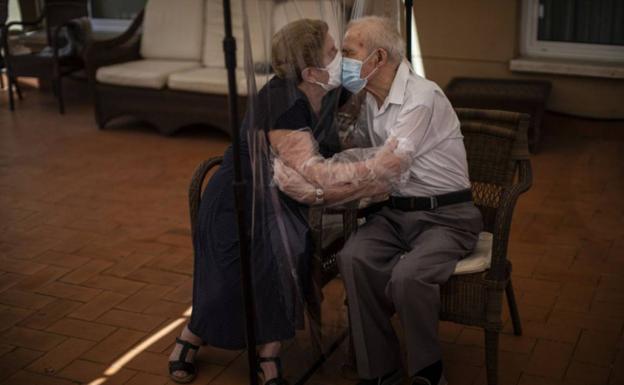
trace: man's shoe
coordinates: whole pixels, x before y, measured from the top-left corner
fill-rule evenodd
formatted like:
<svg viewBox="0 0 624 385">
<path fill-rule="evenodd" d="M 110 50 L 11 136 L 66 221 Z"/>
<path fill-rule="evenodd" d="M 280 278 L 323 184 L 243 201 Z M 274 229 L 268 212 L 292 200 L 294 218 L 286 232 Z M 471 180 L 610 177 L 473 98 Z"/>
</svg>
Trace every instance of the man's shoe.
<svg viewBox="0 0 624 385">
<path fill-rule="evenodd" d="M 443 374 L 443 369 L 441 359 L 433 364 L 419 371 L 412 379 L 411 385 L 449 385 Z"/>
<path fill-rule="evenodd" d="M 389 373 L 384 376 L 372 379 L 362 380 L 356 384 L 358 385 L 398 385 L 402 384 L 403 380 L 403 375 L 402 370 L 398 369 L 394 371 Z"/>
</svg>

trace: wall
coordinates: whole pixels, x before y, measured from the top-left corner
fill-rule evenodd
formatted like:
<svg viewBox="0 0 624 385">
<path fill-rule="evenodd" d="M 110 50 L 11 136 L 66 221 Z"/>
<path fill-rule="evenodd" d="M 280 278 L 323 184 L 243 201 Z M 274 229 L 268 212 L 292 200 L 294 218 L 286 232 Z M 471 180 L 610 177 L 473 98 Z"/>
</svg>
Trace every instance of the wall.
<svg viewBox="0 0 624 385">
<path fill-rule="evenodd" d="M 543 79 L 552 81 L 553 88 L 547 109 L 580 116 L 602 118 L 624 118 L 624 80 L 541 74 L 512 73 L 509 69 L 509 61 L 519 55 L 520 11 L 521 0 L 414 0 L 414 11 L 419 37 L 421 52 L 427 77 L 444 87 L 452 77 L 464 76 Z"/>
</svg>

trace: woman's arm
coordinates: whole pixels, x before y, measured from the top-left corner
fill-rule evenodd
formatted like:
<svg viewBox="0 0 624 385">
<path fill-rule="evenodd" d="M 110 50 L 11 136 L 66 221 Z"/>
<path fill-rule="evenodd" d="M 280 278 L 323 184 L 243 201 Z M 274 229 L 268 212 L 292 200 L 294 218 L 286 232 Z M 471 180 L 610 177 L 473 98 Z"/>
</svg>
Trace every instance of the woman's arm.
<svg viewBox="0 0 624 385">
<path fill-rule="evenodd" d="M 305 130 L 294 131 L 290 130 L 274 130 L 269 133 L 269 140 L 278 157 L 274 166 L 275 179 L 280 189 L 296 200 L 309 204 L 316 202 L 316 190 L 320 188 L 324 193 L 325 204 L 335 204 L 353 200 L 366 196 L 385 194 L 389 192 L 392 181 L 398 179 L 401 173 L 403 161 L 393 153 L 397 143 L 391 141 L 382 147 L 358 151 L 340 153 L 329 159 L 324 159 L 317 151 L 316 142 L 309 131 Z"/>
<path fill-rule="evenodd" d="M 310 205 L 320 204 L 325 205 L 334 205 L 367 197 L 379 196 L 388 194 L 390 189 L 390 185 L 377 180 L 372 181 L 366 184 L 354 184 L 350 183 L 339 185 L 328 186 L 323 189 L 323 201 L 319 201 L 317 194 L 318 187 L 309 182 L 295 170 L 287 166 L 278 158 L 276 158 L 273 165 L 274 175 L 273 179 L 281 191 L 299 202 Z"/>
<path fill-rule="evenodd" d="M 295 170 L 311 183 L 321 188 L 329 188 L 334 185 L 353 184 L 367 184 L 374 180 L 384 180 L 389 181 L 397 179 L 405 168 L 403 159 L 395 155 L 396 141 L 390 140 L 383 146 L 377 148 L 369 149 L 367 153 L 362 152 L 356 159 L 344 157 L 339 154 L 329 159 L 325 159 L 319 154 L 316 142 L 309 130 L 274 130 L 269 133 L 269 139 L 272 147 L 277 155 L 286 165 Z"/>
</svg>

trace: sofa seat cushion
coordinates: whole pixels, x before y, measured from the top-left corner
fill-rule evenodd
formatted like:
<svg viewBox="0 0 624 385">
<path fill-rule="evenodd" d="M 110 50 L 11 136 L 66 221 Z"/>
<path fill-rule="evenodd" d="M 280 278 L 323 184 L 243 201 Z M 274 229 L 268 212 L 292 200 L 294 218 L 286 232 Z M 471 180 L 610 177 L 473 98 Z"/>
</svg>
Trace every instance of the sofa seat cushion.
<svg viewBox="0 0 624 385">
<path fill-rule="evenodd" d="M 175 72 L 188 70 L 200 67 L 200 63 L 192 61 L 152 60 L 138 60 L 99 68 L 96 74 L 97 81 L 101 83 L 125 86 L 159 89 L 164 87 L 170 74 Z"/>
<path fill-rule="evenodd" d="M 146 3 L 140 51 L 142 57 L 148 59 L 187 60 L 200 61 L 202 54 L 203 33 L 204 25 L 204 0 L 150 0 Z"/>
<path fill-rule="evenodd" d="M 468 274 L 482 272 L 490 268 L 492 256 L 492 250 L 493 234 L 488 232 L 481 232 L 475 248 L 473 252 L 458 262 L 453 275 Z"/>
<path fill-rule="evenodd" d="M 177 90 L 226 95 L 228 94 L 228 85 L 227 72 L 225 68 L 215 68 L 205 67 L 186 71 L 181 71 L 174 73 L 169 76 L 168 85 L 170 89 Z M 247 95 L 247 85 L 245 73 L 242 69 L 236 69 L 237 90 L 239 95 Z M 268 80 L 273 75 L 256 74 L 256 84 L 259 90 Z"/>
</svg>

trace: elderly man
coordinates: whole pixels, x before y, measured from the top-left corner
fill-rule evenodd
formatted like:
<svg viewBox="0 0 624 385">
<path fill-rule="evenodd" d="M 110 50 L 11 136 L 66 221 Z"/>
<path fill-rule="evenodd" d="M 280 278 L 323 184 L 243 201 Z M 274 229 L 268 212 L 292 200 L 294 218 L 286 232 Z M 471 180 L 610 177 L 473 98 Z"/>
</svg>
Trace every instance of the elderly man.
<svg viewBox="0 0 624 385">
<path fill-rule="evenodd" d="M 407 175 L 380 209 L 369 216 L 366 223 L 357 230 L 339 254 L 339 268 L 344 279 L 348 297 L 350 317 L 358 371 L 363 380 L 359 384 L 402 384 L 401 360 L 398 340 L 391 323 L 392 314 L 397 313 L 405 331 L 408 372 L 412 384 L 446 384 L 442 368 L 441 351 L 437 336 L 440 301 L 440 285 L 449 279 L 458 261 L 473 249 L 482 226 L 482 216 L 471 200 L 465 149 L 458 119 L 450 103 L 437 85 L 415 74 L 404 57 L 404 45 L 395 25 L 380 17 L 365 17 L 352 22 L 348 27 L 343 43 L 343 86 L 354 93 L 366 90 L 363 112 L 372 143 L 376 147 L 395 137 L 398 141 L 397 154 L 408 163 Z"/>
</svg>

